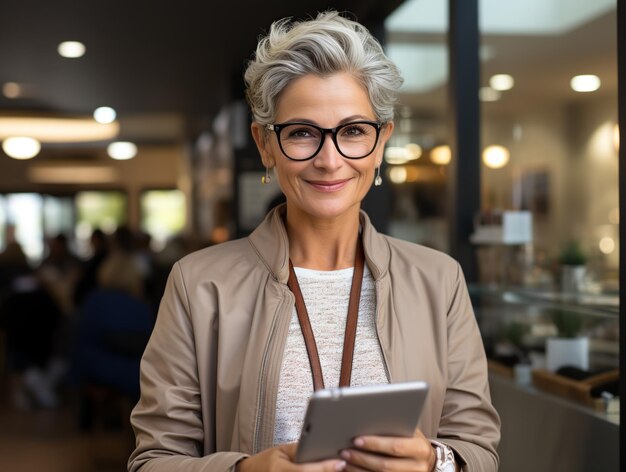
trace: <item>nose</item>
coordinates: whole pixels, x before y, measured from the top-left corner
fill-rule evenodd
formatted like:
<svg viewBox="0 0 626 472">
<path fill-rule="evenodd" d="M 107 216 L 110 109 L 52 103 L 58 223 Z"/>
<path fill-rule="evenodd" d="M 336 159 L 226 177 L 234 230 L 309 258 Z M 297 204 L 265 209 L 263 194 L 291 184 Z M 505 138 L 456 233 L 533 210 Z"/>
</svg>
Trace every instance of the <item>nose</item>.
<svg viewBox="0 0 626 472">
<path fill-rule="evenodd" d="M 332 136 L 332 132 L 326 132 L 323 137 L 323 142 L 322 147 L 318 153 L 313 159 L 313 165 L 319 169 L 334 170 L 340 167 L 343 163 L 343 156 L 339 153 Z"/>
</svg>

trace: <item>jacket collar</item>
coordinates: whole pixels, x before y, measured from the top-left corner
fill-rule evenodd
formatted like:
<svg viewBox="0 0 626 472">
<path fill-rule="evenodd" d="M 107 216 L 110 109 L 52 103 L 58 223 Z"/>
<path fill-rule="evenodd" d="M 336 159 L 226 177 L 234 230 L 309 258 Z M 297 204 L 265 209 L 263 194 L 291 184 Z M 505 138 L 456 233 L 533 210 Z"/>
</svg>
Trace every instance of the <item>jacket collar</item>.
<svg viewBox="0 0 626 472">
<path fill-rule="evenodd" d="M 270 211 L 263 221 L 251 234 L 248 238 L 259 258 L 269 271 L 274 279 L 286 285 L 289 274 L 289 247 L 287 234 L 284 222 L 284 217 L 286 210 L 286 204 L 282 204 Z M 388 243 L 383 235 L 376 231 L 365 212 L 361 211 L 360 217 L 363 239 L 363 245 L 367 264 L 374 280 L 378 280 L 384 276 L 388 269 L 390 254 Z"/>
</svg>

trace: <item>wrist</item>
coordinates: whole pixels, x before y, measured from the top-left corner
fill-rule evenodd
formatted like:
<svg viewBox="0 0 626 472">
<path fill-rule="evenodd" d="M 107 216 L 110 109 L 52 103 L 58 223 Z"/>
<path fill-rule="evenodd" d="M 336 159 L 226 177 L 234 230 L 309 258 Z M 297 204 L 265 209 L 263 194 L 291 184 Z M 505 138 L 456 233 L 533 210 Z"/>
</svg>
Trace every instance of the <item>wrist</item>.
<svg viewBox="0 0 626 472">
<path fill-rule="evenodd" d="M 245 457 L 241 459 L 235 464 L 234 471 L 237 472 L 245 472 L 247 464 L 244 465 L 244 464 L 247 460 L 250 457 Z"/>
<path fill-rule="evenodd" d="M 452 448 L 443 443 L 436 441 L 431 441 L 431 443 L 435 453 L 435 463 L 432 472 L 457 472 L 458 468 Z"/>
</svg>

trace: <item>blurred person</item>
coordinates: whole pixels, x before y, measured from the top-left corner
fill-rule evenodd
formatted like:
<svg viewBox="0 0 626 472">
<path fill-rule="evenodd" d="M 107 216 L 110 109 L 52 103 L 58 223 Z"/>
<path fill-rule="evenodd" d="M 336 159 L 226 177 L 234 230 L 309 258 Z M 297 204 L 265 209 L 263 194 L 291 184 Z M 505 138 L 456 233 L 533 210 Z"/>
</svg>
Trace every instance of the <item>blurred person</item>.
<svg viewBox="0 0 626 472">
<path fill-rule="evenodd" d="M 138 266 L 143 278 L 144 288 L 144 293 L 147 300 L 157 306 L 162 293 L 158 293 L 157 277 L 156 270 L 155 253 L 152 248 L 152 236 L 148 233 L 144 231 L 140 231 L 136 233 L 135 242 L 135 258 Z"/>
<path fill-rule="evenodd" d="M 58 305 L 46 289 L 32 272 L 27 274 L 21 274 L 13 279 L 0 302 L 0 326 L 6 331 L 8 364 L 11 375 L 11 396 L 13 405 L 21 409 L 29 409 L 33 407 L 54 408 L 59 402 L 57 388 L 65 372 L 64 366 L 55 356 L 55 341 L 62 323 L 62 315 Z"/>
<path fill-rule="evenodd" d="M 380 45 L 362 25 L 329 11 L 307 21 L 280 20 L 272 25 L 267 36 L 261 39 L 245 73 L 248 100 L 254 119 L 251 130 L 266 171 L 264 182 L 276 177 L 287 202 L 273 209 L 249 237 L 213 246 L 187 256 L 174 265 L 141 366 L 141 397 L 131 416 L 137 445 L 129 461 L 129 471 L 383 471 L 495 471 L 498 467 L 499 418 L 490 400 L 485 353 L 460 265 L 443 253 L 378 233 L 360 207 L 373 182 L 378 187 L 384 148 L 393 131 L 393 102 L 402 80 L 396 67 L 385 55 Z M 370 385 L 411 380 L 427 381 L 430 391 L 417 429 L 412 437 L 361 436 L 335 459 L 299 465 L 293 462 L 309 395 L 325 386 Z M 345 326 L 354 327 L 354 351 L 344 345 Z M 309 344 L 316 344 L 319 356 L 307 354 Z M 344 376 L 342 365 L 352 364 L 351 376 Z M 315 340 L 301 333 L 313 331 Z"/>
<path fill-rule="evenodd" d="M 74 313 L 74 294 L 76 286 L 81 276 L 81 264 L 80 260 L 70 249 L 67 236 L 63 234 L 59 234 L 48 241 L 48 253 L 37 269 L 38 276 L 42 282 L 47 288 L 59 306 L 60 310 L 67 316 L 72 316 Z"/>
<path fill-rule="evenodd" d="M 139 394 L 139 365 L 141 357 L 154 323 L 154 312 L 143 296 L 143 277 L 132 254 L 127 251 L 129 247 L 122 244 L 113 250 L 98 272 L 98 287 L 88 294 L 78 310 L 72 371 L 74 380 L 78 383 L 81 390 L 91 387 L 105 388 L 127 397 L 133 403 L 137 401 Z M 87 427 L 91 422 L 91 410 L 88 397 L 83 396 L 82 426 Z M 126 234 L 118 235 L 125 242 Z M 121 251 L 122 245 L 127 250 Z"/>
<path fill-rule="evenodd" d="M 8 288 L 16 276 L 22 275 L 30 272 L 30 267 L 26 256 L 21 246 L 17 240 L 15 234 L 15 227 L 12 225 L 6 225 L 6 244 L 4 249 L 0 254 L 0 297 L 4 289 Z"/>
<path fill-rule="evenodd" d="M 97 277 L 100 287 L 104 287 L 106 283 L 108 288 L 119 288 L 139 298 L 143 297 L 145 293 L 145 282 L 144 271 L 137 255 L 135 237 L 128 227 L 124 226 L 120 226 L 112 235 L 110 251 L 100 266 Z"/>
<path fill-rule="evenodd" d="M 154 253 L 151 246 L 152 244 L 152 236 L 148 233 L 140 230 L 135 237 L 136 242 L 135 246 L 136 256 L 141 271 L 145 278 L 149 278 L 152 272 L 154 263 Z"/>
<path fill-rule="evenodd" d="M 56 304 L 59 311 L 63 316 L 59 321 L 59 325 L 54 332 L 50 365 L 49 369 L 57 384 L 61 384 L 66 378 L 68 363 L 67 359 L 73 333 L 75 309 L 76 307 L 74 297 L 75 291 L 82 274 L 82 267 L 80 259 L 70 249 L 68 238 L 65 234 L 60 233 L 48 241 L 48 250 L 46 256 L 36 269 L 36 276 L 38 281 Z"/>
<path fill-rule="evenodd" d="M 97 273 L 109 253 L 109 243 L 107 235 L 100 229 L 95 229 L 90 236 L 91 255 L 83 264 L 82 273 L 76 287 L 74 298 L 77 305 L 79 305 L 89 293 L 96 288 L 98 284 L 97 279 Z"/>
</svg>

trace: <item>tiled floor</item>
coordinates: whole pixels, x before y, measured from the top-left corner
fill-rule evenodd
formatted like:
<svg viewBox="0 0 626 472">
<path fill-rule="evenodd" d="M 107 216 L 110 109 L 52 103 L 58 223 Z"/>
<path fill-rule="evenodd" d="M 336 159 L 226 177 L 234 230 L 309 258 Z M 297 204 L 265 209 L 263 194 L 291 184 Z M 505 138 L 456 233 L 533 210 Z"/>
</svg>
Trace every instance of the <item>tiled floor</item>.
<svg viewBox="0 0 626 472">
<path fill-rule="evenodd" d="M 40 410 L 23 411 L 12 408 L 8 399 L 6 384 L 4 381 L 0 397 L 0 471 L 15 472 L 122 472 L 126 470 L 126 462 L 132 448 L 132 434 L 127 426 L 113 427 L 96 424 L 91 432 L 82 432 L 78 426 L 77 415 L 77 401 L 67 397 L 62 407 L 52 410 Z M 120 415 L 127 419 L 127 406 L 123 406 Z"/>
</svg>

